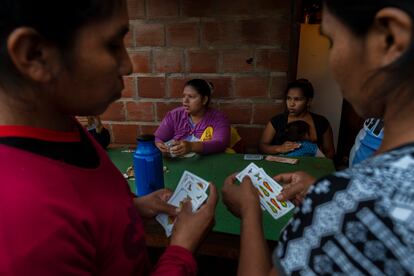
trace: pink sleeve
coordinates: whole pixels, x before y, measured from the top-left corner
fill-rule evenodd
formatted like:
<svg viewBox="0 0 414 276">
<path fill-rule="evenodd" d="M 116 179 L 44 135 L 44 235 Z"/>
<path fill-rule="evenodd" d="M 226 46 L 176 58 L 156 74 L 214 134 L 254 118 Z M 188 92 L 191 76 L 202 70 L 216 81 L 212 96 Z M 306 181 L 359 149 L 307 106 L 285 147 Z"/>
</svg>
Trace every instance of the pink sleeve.
<svg viewBox="0 0 414 276">
<path fill-rule="evenodd" d="M 154 272 L 150 275 L 157 276 L 195 276 L 197 271 L 197 265 L 191 252 L 184 248 L 179 246 L 169 246 L 163 254 L 155 267 Z"/>
<path fill-rule="evenodd" d="M 213 127 L 213 138 L 209 141 L 203 142 L 203 154 L 208 154 L 215 153 L 224 152 L 230 143 L 230 124 L 226 116 L 222 113 L 218 113 L 214 119 L 215 123 Z"/>
<path fill-rule="evenodd" d="M 155 142 L 165 142 L 172 139 L 174 136 L 174 124 L 171 112 L 168 112 L 157 129 L 154 134 L 155 136 Z"/>
</svg>

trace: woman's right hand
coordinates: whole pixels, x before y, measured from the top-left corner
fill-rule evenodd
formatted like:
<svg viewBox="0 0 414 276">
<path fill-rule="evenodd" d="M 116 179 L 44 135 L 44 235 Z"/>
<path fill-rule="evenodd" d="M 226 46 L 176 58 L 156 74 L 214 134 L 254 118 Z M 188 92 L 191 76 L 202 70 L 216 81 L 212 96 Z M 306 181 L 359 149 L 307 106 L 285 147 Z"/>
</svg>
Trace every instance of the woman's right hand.
<svg viewBox="0 0 414 276">
<path fill-rule="evenodd" d="M 169 148 L 162 142 L 157 142 L 155 143 L 158 149 L 164 154 L 168 154 L 169 152 Z"/>
<path fill-rule="evenodd" d="M 285 141 L 282 145 L 277 146 L 276 151 L 278 151 L 274 153 L 287 153 L 292 151 L 296 149 L 301 147 L 301 144 L 299 143 L 289 141 Z"/>
<path fill-rule="evenodd" d="M 214 216 L 218 198 L 216 187 L 211 183 L 209 184 L 210 193 L 206 203 L 200 207 L 200 209 L 193 213 L 192 210 L 192 205 L 190 201 L 185 201 L 180 212 L 177 216 L 175 222 L 171 239 L 170 245 L 175 245 L 183 247 L 192 252 L 194 252 L 202 240 L 212 227 L 214 224 Z"/>
</svg>

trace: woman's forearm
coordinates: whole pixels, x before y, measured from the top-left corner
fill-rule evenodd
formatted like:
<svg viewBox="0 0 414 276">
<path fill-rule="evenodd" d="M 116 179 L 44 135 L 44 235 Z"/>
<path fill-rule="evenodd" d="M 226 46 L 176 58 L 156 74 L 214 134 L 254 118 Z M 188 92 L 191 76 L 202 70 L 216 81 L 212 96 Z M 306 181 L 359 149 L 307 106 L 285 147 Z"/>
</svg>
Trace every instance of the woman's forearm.
<svg viewBox="0 0 414 276">
<path fill-rule="evenodd" d="M 238 276 L 256 275 L 260 276 L 264 275 L 268 275 L 271 269 L 271 264 L 268 246 L 263 233 L 261 209 L 259 212 L 255 210 L 244 216 L 241 223 L 241 243 L 240 256 L 238 270 Z"/>
<path fill-rule="evenodd" d="M 261 143 L 259 146 L 260 152 L 267 154 L 277 154 L 282 153 L 279 150 L 280 147 L 278 145 L 274 145 L 266 144 Z"/>
</svg>

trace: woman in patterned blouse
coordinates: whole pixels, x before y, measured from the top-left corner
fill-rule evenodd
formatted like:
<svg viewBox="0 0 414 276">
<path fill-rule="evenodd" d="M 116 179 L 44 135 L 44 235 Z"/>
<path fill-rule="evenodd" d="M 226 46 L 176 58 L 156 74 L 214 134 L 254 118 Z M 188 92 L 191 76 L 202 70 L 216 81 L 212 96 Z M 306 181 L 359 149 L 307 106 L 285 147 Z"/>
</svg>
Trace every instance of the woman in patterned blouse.
<svg viewBox="0 0 414 276">
<path fill-rule="evenodd" d="M 223 199 L 228 208 L 242 220 L 239 275 L 393 275 L 414 275 L 414 117 L 412 111 L 414 107 L 414 2 L 410 0 L 324 0 L 324 9 L 321 32 L 332 43 L 329 62 L 333 75 L 342 89 L 344 98 L 350 102 L 358 114 L 365 118 L 384 118 L 384 139 L 376 155 L 348 169 L 323 178 L 314 183 L 315 179 L 304 173 L 287 173 L 275 177 L 277 181 L 285 184 L 283 196 L 299 201 L 304 197 L 301 207 L 297 209 L 293 219 L 284 232 L 272 257 L 272 266 L 263 234 L 258 193 L 247 176 L 239 187 L 235 185 L 233 175 L 227 178 L 223 190 Z"/>
</svg>

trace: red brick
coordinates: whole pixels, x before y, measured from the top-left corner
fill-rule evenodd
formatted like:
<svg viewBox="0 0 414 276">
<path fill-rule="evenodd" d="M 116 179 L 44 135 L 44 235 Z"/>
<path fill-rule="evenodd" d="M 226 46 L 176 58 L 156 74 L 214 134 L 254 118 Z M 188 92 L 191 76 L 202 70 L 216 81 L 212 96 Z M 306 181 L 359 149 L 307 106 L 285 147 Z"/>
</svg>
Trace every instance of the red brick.
<svg viewBox="0 0 414 276">
<path fill-rule="evenodd" d="M 253 50 L 247 49 L 235 49 L 231 50 L 223 51 L 223 55 L 222 70 L 225 72 L 250 72 L 254 70 L 254 54 Z"/>
<path fill-rule="evenodd" d="M 141 125 L 140 135 L 149 134 L 154 134 L 156 130 L 159 127 L 156 125 Z"/>
<path fill-rule="evenodd" d="M 240 29 L 240 24 L 228 21 L 217 21 L 219 22 L 213 21 L 215 22 L 207 22 L 203 23 L 202 28 L 202 45 L 209 46 L 220 46 L 235 45 L 237 44 L 237 40 L 240 35 L 241 30 Z"/>
<path fill-rule="evenodd" d="M 232 124 L 250 124 L 252 115 L 252 105 L 250 104 L 242 104 L 232 103 L 230 104 L 220 104 L 220 110 L 224 112 L 227 116 Z"/>
<path fill-rule="evenodd" d="M 202 25 L 202 44 L 206 46 L 223 46 L 244 44 L 255 45 L 280 45 L 284 47 L 288 47 L 290 32 L 290 26 L 288 22 L 279 19 L 269 18 L 256 18 L 254 19 L 247 19 L 235 21 L 220 21 L 204 22 Z"/>
<path fill-rule="evenodd" d="M 260 140 L 262 134 L 263 128 L 245 127 L 238 126 L 237 129 L 239 133 L 239 134 L 242 138 L 242 140 L 249 152 L 254 151 L 252 152 L 256 152 L 258 151 L 258 147 Z"/>
<path fill-rule="evenodd" d="M 115 124 L 112 124 L 112 139 L 113 143 L 118 144 L 131 144 L 136 145 L 136 139 L 138 136 L 139 126 L 137 125 L 116 124 Z"/>
<path fill-rule="evenodd" d="M 165 87 L 166 83 L 165 77 L 139 77 L 138 80 L 138 95 L 139 97 L 148 98 L 164 98 L 166 89 Z"/>
<path fill-rule="evenodd" d="M 154 59 L 155 71 L 157 72 L 168 73 L 181 72 L 183 67 L 182 64 L 183 55 L 181 50 L 171 49 L 164 49 L 160 50 L 154 50 Z"/>
<path fill-rule="evenodd" d="M 268 93 L 268 85 L 269 81 L 268 78 L 264 77 L 255 77 L 251 76 L 253 77 L 241 77 L 236 79 L 235 82 L 235 93 L 237 97 L 245 98 L 252 97 L 267 97 Z"/>
<path fill-rule="evenodd" d="M 185 23 L 173 23 L 167 26 L 166 30 L 167 36 L 167 45 L 170 46 L 199 46 L 199 27 L 197 22 L 187 22 Z"/>
<path fill-rule="evenodd" d="M 219 55 L 217 51 L 211 50 L 190 50 L 192 51 L 188 51 L 188 61 L 187 68 L 189 72 L 196 73 L 216 73 L 218 70 L 218 63 Z"/>
<path fill-rule="evenodd" d="M 285 76 L 276 76 L 271 78 L 271 83 L 272 81 L 270 93 L 271 98 L 278 99 L 284 99 L 285 95 L 285 92 L 287 84 L 287 80 Z"/>
<path fill-rule="evenodd" d="M 147 73 L 151 72 L 150 59 L 150 51 L 135 51 L 130 53 L 131 60 L 133 65 L 133 72 L 136 73 Z"/>
<path fill-rule="evenodd" d="M 127 120 L 132 121 L 138 121 L 149 122 L 154 121 L 154 110 L 153 103 L 151 102 L 127 102 L 126 104 L 127 116 Z"/>
<path fill-rule="evenodd" d="M 145 18 L 145 0 L 127 0 L 128 9 L 129 19 L 134 19 Z"/>
<path fill-rule="evenodd" d="M 157 110 L 157 121 L 162 121 L 165 116 L 167 113 L 168 112 L 178 107 L 182 106 L 182 103 L 180 102 L 167 102 L 161 103 L 163 102 L 158 102 L 157 104 L 156 102 Z"/>
<path fill-rule="evenodd" d="M 255 11 L 256 9 L 256 14 L 260 15 L 271 14 L 282 13 L 288 15 L 290 15 L 291 3 L 291 1 L 281 0 L 256 0 L 258 1 L 254 1 Z"/>
<path fill-rule="evenodd" d="M 177 17 L 179 14 L 179 1 L 177 0 L 147 0 L 147 6 L 148 18 L 160 18 L 173 17 Z"/>
<path fill-rule="evenodd" d="M 291 28 L 290 23 L 284 22 L 278 22 L 275 29 L 276 31 L 276 44 L 278 44 L 287 49 L 289 48 L 290 34 Z"/>
<path fill-rule="evenodd" d="M 185 83 L 192 78 L 174 77 L 173 77 L 168 79 L 169 95 L 172 98 L 181 98 L 182 96 L 183 91 Z"/>
<path fill-rule="evenodd" d="M 263 124 L 263 125 L 267 124 L 272 117 L 284 111 L 285 104 L 281 103 L 270 103 L 268 104 L 258 104 L 254 105 L 253 125 L 254 124 Z"/>
<path fill-rule="evenodd" d="M 103 120 L 110 121 L 124 121 L 125 119 L 125 111 L 123 102 L 119 101 L 112 103 L 107 109 L 101 116 L 102 121 Z"/>
<path fill-rule="evenodd" d="M 204 0 L 200 1 L 200 0 L 196 1 L 192 0 L 182 0 L 181 13 L 183 16 L 188 17 L 201 17 L 216 16 L 215 11 L 214 0 Z"/>
<path fill-rule="evenodd" d="M 212 96 L 213 99 L 227 98 L 232 96 L 232 78 L 230 77 L 220 77 L 216 78 L 205 78 L 206 80 L 211 82 L 214 86 L 214 90 Z"/>
<path fill-rule="evenodd" d="M 220 0 L 218 1 L 217 2 L 217 14 L 220 15 L 248 15 L 252 13 L 252 7 L 255 1 L 258 1 L 256 0 L 236 0 L 238 1 L 230 0 Z"/>
<path fill-rule="evenodd" d="M 238 43 L 254 45 L 282 45 L 288 47 L 290 29 L 289 28 L 289 24 L 282 22 L 279 20 L 264 18 L 259 19 L 253 19 L 243 20 L 239 22 L 241 30 L 240 35 L 236 38 Z"/>
<path fill-rule="evenodd" d="M 289 53 L 278 50 L 266 49 L 260 49 L 262 50 L 258 50 L 257 57 L 257 63 L 256 65 L 258 70 L 265 71 L 284 71 L 284 72 L 288 71 L 288 65 L 289 59 L 288 54 Z"/>
<path fill-rule="evenodd" d="M 165 36 L 164 25 L 162 24 L 141 23 L 134 26 L 135 31 L 136 43 L 137 46 L 165 46 Z"/>
<path fill-rule="evenodd" d="M 135 77 L 127 76 L 129 77 L 123 77 L 124 83 L 124 89 L 122 92 L 122 97 L 125 98 L 130 98 L 135 96 L 136 94 L 136 82 Z"/>
</svg>

